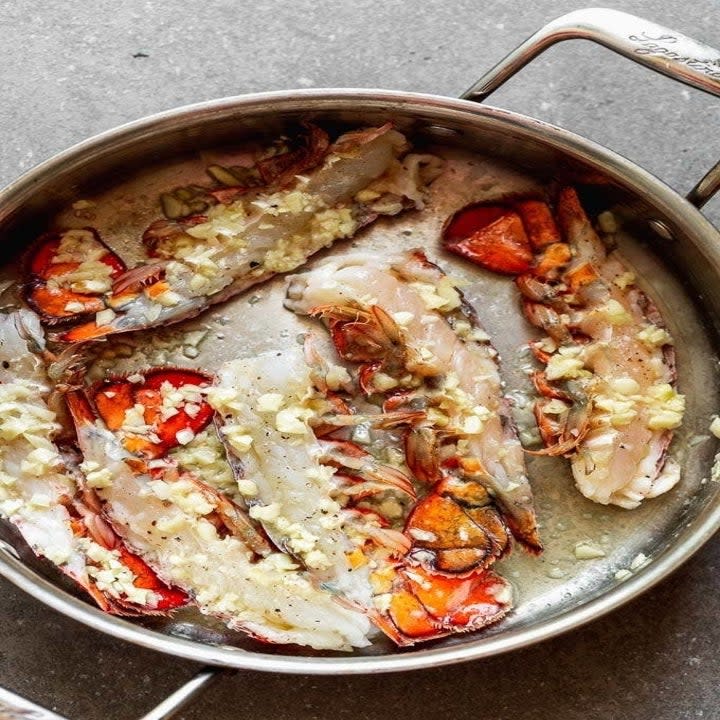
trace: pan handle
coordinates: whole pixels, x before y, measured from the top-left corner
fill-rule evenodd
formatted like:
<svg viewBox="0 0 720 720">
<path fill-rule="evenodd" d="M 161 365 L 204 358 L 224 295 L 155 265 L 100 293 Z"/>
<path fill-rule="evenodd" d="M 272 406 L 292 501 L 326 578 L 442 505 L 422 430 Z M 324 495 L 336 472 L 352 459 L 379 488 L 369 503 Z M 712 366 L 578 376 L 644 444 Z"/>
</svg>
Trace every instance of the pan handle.
<svg viewBox="0 0 720 720">
<path fill-rule="evenodd" d="M 3 720 L 67 720 L 61 716 L 29 701 L 22 697 L 5 689 L 0 687 L 0 717 Z"/>
<path fill-rule="evenodd" d="M 194 677 L 179 688 L 148 713 L 142 716 L 139 720 L 169 720 L 196 698 L 201 693 L 222 676 L 234 671 L 213 667 L 206 667 L 199 671 Z M 0 720 L 65 720 L 67 719 L 3 688 L 0 688 Z"/>
<path fill-rule="evenodd" d="M 569 39 L 585 39 L 593 41 L 653 70 L 698 89 L 720 97 L 720 51 L 665 27 L 624 12 L 603 8 L 586 8 L 569 13 L 550 22 L 526 40 L 484 75 L 461 96 L 465 99 L 482 102 L 533 59 L 555 43 Z M 720 161 L 700 181 L 686 197 L 694 206 L 701 207 L 720 189 Z"/>
<path fill-rule="evenodd" d="M 148 713 L 142 716 L 139 720 L 168 720 L 185 707 L 213 683 L 220 679 L 220 677 L 234 671 L 215 667 L 206 667 L 201 670 L 190 680 L 175 691 Z"/>
</svg>

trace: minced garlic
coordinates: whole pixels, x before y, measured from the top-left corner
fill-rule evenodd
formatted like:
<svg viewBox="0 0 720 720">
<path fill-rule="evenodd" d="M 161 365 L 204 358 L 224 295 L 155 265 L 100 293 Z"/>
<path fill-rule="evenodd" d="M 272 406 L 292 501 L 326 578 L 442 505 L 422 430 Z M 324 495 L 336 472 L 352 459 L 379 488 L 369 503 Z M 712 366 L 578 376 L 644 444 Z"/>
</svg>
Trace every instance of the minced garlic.
<svg viewBox="0 0 720 720">
<path fill-rule="evenodd" d="M 258 487 L 256 483 L 251 480 L 245 479 L 239 479 L 237 485 L 238 489 L 241 494 L 248 497 L 255 497 L 258 493 Z"/>
<path fill-rule="evenodd" d="M 638 414 L 636 403 L 632 400 L 598 394 L 593 399 L 595 407 L 609 414 L 609 423 L 614 427 L 620 427 L 629 424 Z"/>
<path fill-rule="evenodd" d="M 324 378 L 329 390 L 337 391 L 343 388 L 352 382 L 352 380 L 350 375 L 346 368 L 335 364 L 328 364 L 326 369 Z"/>
<path fill-rule="evenodd" d="M 266 393 L 258 397 L 256 407 L 259 412 L 278 412 L 284 403 L 284 398 L 282 394 L 278 393 Z"/>
<path fill-rule="evenodd" d="M 181 478 L 169 483 L 162 480 L 153 480 L 148 483 L 152 493 L 162 500 L 166 500 L 171 502 L 184 512 L 200 516 L 206 515 L 214 510 L 214 506 L 198 488 L 193 482 L 188 479 Z"/>
<path fill-rule="evenodd" d="M 209 209 L 206 215 L 207 221 L 185 229 L 186 234 L 193 238 L 216 243 L 224 238 L 236 237 L 242 234 L 247 226 L 247 215 L 244 204 L 242 199 L 228 204 L 219 204 Z M 189 255 L 184 253 L 184 249 L 189 246 L 187 245 L 177 247 L 175 256 L 186 260 Z"/>
<path fill-rule="evenodd" d="M 60 264 L 87 261 L 92 261 L 99 260 L 107 251 L 105 247 L 95 239 L 94 235 L 91 231 L 83 229 L 71 229 L 63 232 L 60 242 L 54 255 L 51 260 L 51 264 Z"/>
<path fill-rule="evenodd" d="M 188 428 L 184 428 L 175 433 L 176 441 L 181 445 L 186 445 L 194 439 L 195 435 L 193 431 Z"/>
<path fill-rule="evenodd" d="M 618 377 L 610 380 L 609 383 L 610 388 L 615 392 L 624 395 L 630 395 L 638 393 L 640 390 L 640 384 L 632 378 L 628 377 Z"/>
<path fill-rule="evenodd" d="M 409 324 L 414 318 L 414 314 L 407 311 L 399 311 L 391 314 L 392 318 L 397 324 L 401 326 L 405 326 Z"/>
<path fill-rule="evenodd" d="M 278 431 L 285 434 L 294 434 L 301 435 L 305 434 L 310 430 L 307 421 L 315 414 L 309 409 L 296 405 L 281 410 L 276 414 L 275 421 L 275 426 Z"/>
<path fill-rule="evenodd" d="M 385 392 L 398 386 L 399 381 L 387 374 L 382 372 L 378 372 L 373 375 L 372 380 L 373 387 L 380 392 Z"/>
<path fill-rule="evenodd" d="M 116 316 L 116 314 L 111 308 L 107 308 L 103 310 L 96 313 L 95 320 L 97 326 L 100 327 L 104 326 L 109 325 Z"/>
<path fill-rule="evenodd" d="M 720 417 L 715 416 L 712 421 L 709 427 L 710 432 L 717 438 L 720 439 Z"/>
<path fill-rule="evenodd" d="M 619 288 L 624 290 L 630 285 L 635 284 L 636 277 L 634 273 L 628 271 L 621 274 L 614 278 L 613 283 Z"/>
<path fill-rule="evenodd" d="M 175 448 L 171 451 L 171 457 L 182 467 L 192 472 L 201 480 L 212 487 L 232 495 L 232 491 L 235 486 L 235 479 L 226 458 L 224 448 L 216 433 L 211 429 L 206 429 L 186 445 Z"/>
<path fill-rule="evenodd" d="M 152 297 L 153 301 L 165 307 L 172 307 L 177 305 L 183 300 L 182 296 L 175 292 L 168 289 Z"/>
<path fill-rule="evenodd" d="M 36 477 L 40 477 L 48 472 L 58 468 L 60 461 L 59 455 L 55 449 L 50 447 L 37 447 L 31 450 L 21 462 L 20 468 L 23 473 Z"/>
<path fill-rule="evenodd" d="M 69 313 L 79 313 L 83 312 L 85 308 L 84 304 L 78 301 L 70 301 L 64 306 L 64 310 Z"/>
<path fill-rule="evenodd" d="M 670 384 L 662 383 L 649 388 L 646 394 L 649 411 L 648 427 L 652 430 L 676 429 L 681 424 L 685 408 L 685 398 L 676 392 Z"/>
<path fill-rule="evenodd" d="M 254 201 L 251 204 L 260 209 L 265 213 L 275 216 L 286 214 L 299 214 L 309 212 L 313 212 L 322 206 L 322 201 L 319 197 L 294 189 L 287 191 L 280 191 Z"/>
<path fill-rule="evenodd" d="M 242 454 L 249 451 L 253 443 L 253 439 L 245 427 L 241 425 L 225 424 L 222 428 L 222 433 L 227 439 L 234 450 Z"/>
<path fill-rule="evenodd" d="M 665 345 L 672 344 L 672 339 L 669 333 L 664 328 L 660 328 L 652 323 L 637 333 L 638 340 L 650 348 L 654 348 L 661 347 Z"/>
<path fill-rule="evenodd" d="M 487 408 L 481 405 L 476 405 L 470 409 L 469 413 L 463 417 L 460 427 L 462 432 L 469 435 L 481 433 L 485 424 L 492 414 Z"/>
<path fill-rule="evenodd" d="M 85 260 L 74 269 L 62 274 L 54 275 L 47 280 L 47 286 L 49 290 L 68 288 L 74 292 L 80 293 L 101 294 L 110 291 L 112 286 L 111 275 L 113 271 L 112 267 L 97 260 Z"/>
<path fill-rule="evenodd" d="M 417 281 L 408 283 L 408 286 L 417 292 L 428 310 L 439 310 L 442 312 L 449 312 L 457 308 L 461 305 L 461 297 L 451 280 L 447 277 L 443 277 L 435 284 L 426 283 Z"/>
<path fill-rule="evenodd" d="M 613 325 L 621 325 L 629 323 L 632 319 L 630 315 L 622 304 L 618 301 L 611 298 L 604 306 L 598 309 L 598 311 L 604 313 L 608 320 Z"/>
<path fill-rule="evenodd" d="M 271 522 L 277 519 L 280 511 L 280 507 L 278 503 L 271 503 L 267 505 L 252 505 L 249 510 L 250 517 L 257 520 Z"/>
<path fill-rule="evenodd" d="M 85 475 L 87 485 L 92 488 L 106 488 L 111 486 L 112 482 L 112 473 L 109 468 L 100 466 L 96 461 L 88 460 L 80 464 L 80 469 Z"/>
<path fill-rule="evenodd" d="M 605 557 L 606 553 L 602 548 L 592 541 L 579 541 L 574 547 L 573 551 L 576 558 L 580 560 L 587 560 Z"/>
<path fill-rule="evenodd" d="M 603 233 L 609 233 L 607 234 L 616 233 L 619 229 L 619 225 L 616 217 L 612 211 L 607 210 L 599 214 L 597 218 L 599 227 Z"/>
<path fill-rule="evenodd" d="M 364 189 L 355 194 L 355 200 L 361 203 L 367 203 L 377 199 L 381 197 L 381 193 L 371 189 Z"/>
<path fill-rule="evenodd" d="M 581 348 L 572 347 L 560 347 L 557 352 L 550 357 L 545 372 L 546 379 L 550 381 L 567 378 L 570 379 L 579 377 L 584 367 L 584 362 L 579 356 Z"/>
</svg>

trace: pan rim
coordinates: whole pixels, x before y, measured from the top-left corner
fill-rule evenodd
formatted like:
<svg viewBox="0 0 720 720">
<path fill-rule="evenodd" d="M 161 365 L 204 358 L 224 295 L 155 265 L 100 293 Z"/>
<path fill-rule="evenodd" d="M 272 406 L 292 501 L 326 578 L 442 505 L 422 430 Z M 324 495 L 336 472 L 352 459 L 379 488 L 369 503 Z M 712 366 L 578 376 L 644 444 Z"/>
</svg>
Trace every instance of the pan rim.
<svg viewBox="0 0 720 720">
<path fill-rule="evenodd" d="M 411 113 L 422 110 L 438 116 L 464 119 L 483 118 L 549 144 L 571 157 L 602 168 L 613 181 L 646 197 L 689 236 L 700 239 L 713 265 L 720 269 L 720 244 L 717 229 L 692 205 L 657 177 L 629 160 L 595 142 L 551 124 L 521 114 L 468 101 L 427 94 L 371 89 L 303 89 L 236 96 L 193 104 L 160 113 L 111 129 L 81 142 L 39 164 L 0 191 L 0 225 L 6 208 L 18 207 L 40 179 L 124 143 L 132 144 L 145 134 L 161 134 L 184 120 L 208 118 L 261 108 L 265 114 L 282 110 L 326 110 L 357 109 L 359 101 L 368 107 Z M 43 603 L 92 628 L 148 648 L 203 663 L 251 670 L 309 674 L 359 674 L 417 669 L 488 657 L 532 644 L 574 629 L 632 600 L 678 568 L 720 528 L 720 501 L 709 503 L 657 559 L 628 580 L 580 606 L 529 627 L 518 629 L 448 648 L 420 647 L 380 656 L 315 657 L 268 654 L 233 647 L 209 645 L 158 632 L 106 614 L 63 591 L 25 566 L 8 548 L 0 544 L 0 574 Z"/>
</svg>

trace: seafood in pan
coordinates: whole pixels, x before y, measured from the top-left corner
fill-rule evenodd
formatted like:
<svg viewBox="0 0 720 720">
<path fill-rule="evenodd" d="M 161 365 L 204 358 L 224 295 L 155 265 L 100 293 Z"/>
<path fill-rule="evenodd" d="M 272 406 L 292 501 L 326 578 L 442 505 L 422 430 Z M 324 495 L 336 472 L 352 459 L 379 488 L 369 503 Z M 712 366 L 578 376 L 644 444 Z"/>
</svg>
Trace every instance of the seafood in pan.
<svg viewBox="0 0 720 720">
<path fill-rule="evenodd" d="M 472 578 L 478 584 L 498 577 L 491 567 L 509 551 L 512 537 L 535 554 L 542 549 L 521 447 L 502 394 L 495 352 L 472 312 L 451 280 L 419 250 L 384 260 L 360 253 L 326 260 L 307 273 L 290 277 L 286 305 L 295 312 L 323 319 L 328 329 L 342 369 L 325 368 L 324 377 L 350 375 L 350 387 L 337 388 L 330 407 L 320 423 L 327 438 L 355 423 L 393 429 L 404 467 L 414 477 L 417 498 L 399 517 L 408 545 L 401 563 L 406 574 L 421 573 L 426 590 L 432 589 L 436 600 L 447 595 L 453 585 Z M 386 633 L 411 633 L 409 620 L 420 615 L 414 608 L 426 605 L 427 598 L 405 593 L 398 599 L 391 593 L 396 613 L 379 619 Z M 501 612 L 476 618 L 475 627 L 497 620 Z M 464 629 L 458 616 L 452 630 Z M 387 439 L 379 447 L 387 452 Z M 371 448 L 380 441 L 371 437 Z"/>
<path fill-rule="evenodd" d="M 340 357 L 354 366 L 362 392 L 386 411 L 422 411 L 422 416 L 411 421 L 404 433 L 404 450 L 410 470 L 431 490 L 412 510 L 407 529 L 417 540 L 410 555 L 427 568 L 456 574 L 488 566 L 506 552 L 512 535 L 530 551 L 541 551 L 532 496 L 521 446 L 502 391 L 495 350 L 453 282 L 418 250 L 386 260 L 359 253 L 325 261 L 309 272 L 290 278 L 286 305 L 295 312 L 324 319 Z"/>
<path fill-rule="evenodd" d="M 20 309 L 0 315 L 0 332 L 2 338 L 0 382 L 0 513 L 14 524 L 35 553 L 52 562 L 87 591 L 102 609 L 116 614 L 131 615 L 162 613 L 186 604 L 189 599 L 181 590 L 161 581 L 145 562 L 127 547 L 106 520 L 90 481 L 99 476 L 100 467 L 80 462 L 72 448 L 61 448 L 53 441 L 62 437 L 62 429 L 54 407 L 53 388 L 46 374 L 41 354 L 45 351 L 44 340 L 37 317 L 31 311 Z"/>
<path fill-rule="evenodd" d="M 298 353 L 281 352 L 228 364 L 210 389 L 211 377 L 198 371 L 157 368 L 84 386 L 81 377 L 66 377 L 64 397 L 75 425 L 77 445 L 82 455 L 80 486 L 92 495 L 97 512 L 110 531 L 190 603 L 236 628 L 268 642 L 305 644 L 316 648 L 344 650 L 368 644 L 376 626 L 401 645 L 481 628 L 500 619 L 511 607 L 510 585 L 484 563 L 451 574 L 421 566 L 410 553 L 422 531 L 402 526 L 417 501 L 411 470 L 396 457 L 404 455 L 402 432 L 425 413 L 401 410 L 385 412 L 367 402 L 347 372 L 318 355 L 319 342 L 308 342 L 308 356 L 321 367 L 310 368 Z M 218 413 L 216 421 L 237 476 L 236 498 L 209 485 L 195 471 L 192 455 L 175 452 L 213 428 L 210 401 Z M 390 433 L 387 450 L 395 450 L 394 463 L 385 463 L 344 436 L 362 417 L 356 414 L 349 422 L 338 391 L 342 388 L 377 433 Z"/>
<path fill-rule="evenodd" d="M 315 390 L 299 350 L 229 363 L 211 389 L 209 376 L 196 371 L 158 368 L 124 377 L 111 377 L 86 388 L 78 377 L 65 394 L 82 457 L 80 486 L 94 498 L 93 505 L 109 531 L 131 549 L 137 561 L 151 567 L 188 603 L 265 642 L 303 644 L 319 649 L 346 650 L 368 644 L 376 625 L 400 645 L 482 627 L 501 618 L 510 608 L 510 585 L 490 570 L 445 578 L 402 560 L 413 542 L 378 512 L 354 501 L 378 493 L 403 495 L 416 498 L 410 477 L 396 467 L 383 464 L 354 444 L 335 438 L 316 439 L 309 423 L 313 414 L 321 425 L 334 406 Z M 173 454 L 173 450 L 205 432 L 213 417 L 210 404 L 217 409 L 221 433 L 238 467 L 237 501 L 212 487 L 196 474 L 192 454 Z M 380 429 L 403 421 L 395 412 L 386 423 L 381 413 L 372 423 Z M 351 482 L 367 483 L 361 496 L 344 488 L 349 472 Z"/>
<path fill-rule="evenodd" d="M 327 396 L 327 377 L 343 384 L 348 403 L 352 402 L 353 386 L 349 375 L 339 366 L 325 365 L 324 382 L 317 385 L 299 347 L 226 363 L 219 373 L 217 383 L 207 396 L 222 418 L 221 432 L 235 465 L 238 481 L 250 507 L 250 516 L 260 521 L 274 542 L 303 564 L 318 582 L 346 604 L 367 617 L 400 646 L 455 633 L 478 629 L 501 618 L 510 609 L 511 591 L 508 582 L 483 566 L 461 573 L 445 574 L 418 564 L 413 554 L 420 532 L 418 523 L 405 525 L 416 499 L 412 474 L 402 461 L 392 464 L 379 458 L 393 449 L 402 458 L 401 439 L 390 434 L 392 429 L 417 420 L 425 413 L 384 413 L 378 408 L 368 416 L 359 415 L 334 417 L 344 399 Z M 375 437 L 373 447 L 363 447 L 342 437 L 343 429 L 361 421 L 369 424 Z"/>
<path fill-rule="evenodd" d="M 492 271 L 515 275 L 527 320 L 546 333 L 546 338 L 531 343 L 531 349 L 545 369 L 536 371 L 532 377 L 540 396 L 534 412 L 547 454 L 569 457 L 576 484 L 582 495 L 598 503 L 616 505 L 630 509 L 671 489 L 680 479 L 679 465 L 666 455 L 674 430 L 680 426 L 685 408 L 684 397 L 677 392 L 673 342 L 655 305 L 637 285 L 635 276 L 599 236 L 571 187 L 560 190 L 553 208 L 538 199 L 509 200 L 504 203 L 471 206 L 453 217 L 444 232 L 444 247 Z"/>
<path fill-rule="evenodd" d="M 0 398 L 10 411 L 0 419 L 0 508 L 38 554 L 56 563 L 110 613 L 166 613 L 185 604 L 261 641 L 344 651 L 368 645 L 382 632 L 400 647 L 485 627 L 507 615 L 513 604 L 511 587 L 497 564 L 516 544 L 535 555 L 543 551 L 523 454 L 501 381 L 496 352 L 455 282 L 418 250 L 381 258 L 357 251 L 324 261 L 289 279 L 286 308 L 308 319 L 302 346 L 290 340 L 250 358 L 245 351 L 219 368 L 143 367 L 125 376 L 112 370 L 95 384 L 85 378 L 82 356 L 92 342 L 120 332 L 145 330 L 180 322 L 279 273 L 295 271 L 320 250 L 378 220 L 424 206 L 427 187 L 443 166 L 439 157 L 412 152 L 407 139 L 389 125 L 346 133 L 333 141 L 321 128 L 309 124 L 295 137 L 281 139 L 248 164 L 207 167 L 214 182 L 167 189 L 159 198 L 163 214 L 137 238 L 147 259 L 130 269 L 113 248 L 114 238 L 92 227 L 54 230 L 41 237 L 26 256 L 23 296 L 29 307 L 0 317 L 7 363 L 0 372 Z M 444 246 L 495 271 L 516 275 L 528 317 L 549 335 L 532 347 L 546 367 L 533 377 L 541 394 L 535 413 L 549 454 L 568 455 L 581 490 L 596 501 L 631 506 L 670 487 L 678 475 L 664 453 L 682 414 L 682 397 L 675 392 L 672 345 L 654 306 L 637 288 L 622 262 L 599 240 L 571 190 L 563 190 L 553 208 L 533 198 L 473 206 L 454 217 L 444 233 Z"/>
<path fill-rule="evenodd" d="M 224 620 L 230 626 L 267 642 L 304 644 L 319 649 L 348 649 L 368 644 L 369 620 L 335 602 L 331 593 L 316 585 L 291 557 L 273 547 L 241 506 L 204 482 L 191 469 L 176 462 L 170 455 L 171 446 L 190 441 L 190 436 L 205 429 L 213 414 L 206 399 L 210 379 L 198 372 L 158 369 L 128 378 L 112 378 L 95 387 L 71 389 L 66 396 L 85 465 L 99 466 L 102 477 L 93 484 L 103 512 L 119 536 L 167 581 L 184 590 L 200 611 Z"/>
<path fill-rule="evenodd" d="M 324 130 L 310 125 L 305 140 L 263 159 L 242 173 L 244 184 L 207 191 L 198 199 L 170 206 L 172 218 L 155 221 L 142 236 L 149 255 L 147 262 L 129 270 L 92 228 L 52 232 L 40 238 L 27 258 L 26 298 L 49 328 L 52 340 L 70 343 L 100 338 L 114 333 L 151 328 L 195 316 L 210 305 L 221 302 L 280 272 L 292 271 L 319 250 L 352 235 L 381 216 L 393 216 L 409 208 L 422 208 L 426 184 L 438 174 L 440 160 L 433 156 L 413 154 L 405 137 L 388 125 L 345 133 L 331 143 Z M 168 211 L 167 195 L 163 206 Z"/>
</svg>

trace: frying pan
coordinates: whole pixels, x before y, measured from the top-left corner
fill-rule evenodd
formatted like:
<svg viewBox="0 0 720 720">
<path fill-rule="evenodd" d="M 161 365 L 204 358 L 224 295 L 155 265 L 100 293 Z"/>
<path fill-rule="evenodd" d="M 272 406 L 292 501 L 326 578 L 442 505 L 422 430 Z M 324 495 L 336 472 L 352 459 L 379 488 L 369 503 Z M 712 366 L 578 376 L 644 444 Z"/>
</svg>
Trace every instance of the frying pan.
<svg viewBox="0 0 720 720">
<path fill-rule="evenodd" d="M 81 143 L 30 171 L 0 194 L 0 226 L 6 263 L 3 277 L 17 277 L 17 253 L 73 200 L 94 192 L 117 202 L 120 189 L 151 167 L 159 169 L 203 150 L 261 136 L 276 135 L 303 118 L 334 127 L 377 125 L 391 118 L 398 129 L 426 144 L 444 147 L 448 152 L 488 157 L 500 166 L 512 166 L 543 183 L 555 179 L 581 186 L 594 209 L 613 208 L 631 232 L 622 250 L 665 314 L 678 343 L 680 389 L 688 396 L 688 413 L 675 450 L 684 468 L 680 487 L 630 513 L 590 505 L 570 490 L 570 479 L 551 487 L 547 477 L 558 473 L 557 466 L 532 465 L 548 549 L 543 563 L 555 563 L 569 579 L 550 582 L 545 566 L 524 558 L 514 559 L 521 601 L 511 618 L 483 633 L 447 639 L 400 651 L 382 643 L 348 656 L 261 646 L 190 615 L 139 623 L 105 615 L 72 592 L 50 568 L 33 557 L 16 533 L 3 525 L 0 546 L 0 573 L 45 604 L 96 629 L 140 645 L 211 665 L 144 718 L 168 718 L 213 679 L 221 667 L 309 674 L 348 674 L 407 670 L 480 658 L 532 644 L 580 625 L 632 599 L 676 569 L 720 527 L 720 485 L 711 478 L 717 443 L 706 433 L 712 414 L 720 408 L 720 382 L 715 360 L 720 337 L 720 235 L 698 210 L 720 188 L 720 162 L 710 169 L 686 198 L 630 161 L 593 142 L 546 123 L 479 103 L 550 45 L 569 38 L 586 38 L 692 87 L 720 96 L 720 52 L 651 22 L 612 9 L 579 10 L 555 20 L 524 42 L 457 100 L 403 92 L 343 90 L 299 91 L 240 96 L 186 107 L 126 125 Z M 475 276 L 469 299 L 487 303 L 483 317 L 490 331 L 502 329 L 516 313 L 507 281 Z M 572 538 L 596 533 L 605 526 L 615 537 L 607 563 L 564 572 L 560 550 Z M 46 712 L 13 694 L 0 690 L 0 713 Z M 528 328 L 521 326 L 497 341 L 504 356 L 510 356 Z M 279 298 L 280 285 L 271 283 L 257 311 Z M 358 241 L 382 252 L 390 247 L 372 233 Z M 612 571 L 626 566 L 633 570 L 631 578 L 621 582 Z M 519 372 L 511 357 L 507 364 L 510 387 Z M 466 274 L 473 272 L 449 261 L 452 270 Z M 419 239 L 430 244 L 429 226 Z M 543 496 L 552 507 L 542 508 Z"/>
</svg>

